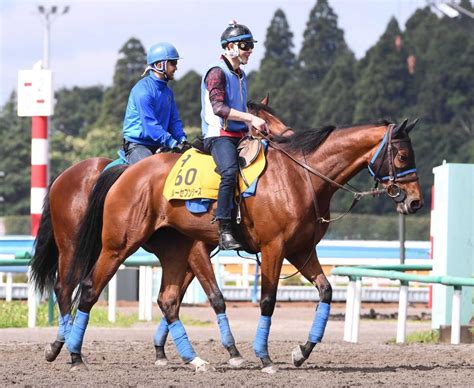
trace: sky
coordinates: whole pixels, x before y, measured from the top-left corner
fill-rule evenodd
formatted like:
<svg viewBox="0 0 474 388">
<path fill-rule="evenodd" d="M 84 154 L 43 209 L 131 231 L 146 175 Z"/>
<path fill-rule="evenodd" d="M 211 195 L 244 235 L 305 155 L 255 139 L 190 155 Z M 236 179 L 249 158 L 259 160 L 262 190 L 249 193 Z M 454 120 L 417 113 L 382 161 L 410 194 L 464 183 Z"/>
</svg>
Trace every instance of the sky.
<svg viewBox="0 0 474 388">
<path fill-rule="evenodd" d="M 111 85 L 119 50 L 130 37 L 137 37 L 146 48 L 159 41 L 167 41 L 175 45 L 183 59 L 179 61 L 177 79 L 193 68 L 200 74 L 222 53 L 219 43 L 221 33 L 232 18 L 248 26 L 258 42 L 246 68 L 247 72 L 258 68 L 264 53 L 264 42 L 267 29 L 276 10 L 280 8 L 285 12 L 290 28 L 294 35 L 295 53 L 299 51 L 310 10 L 316 5 L 316 0 L 150 0 L 79 0 L 37 0 L 0 0 L 0 105 L 4 104 L 10 94 L 16 87 L 18 70 L 31 69 L 43 56 L 43 36 L 45 28 L 38 10 L 39 4 L 48 7 L 56 5 L 61 9 L 67 5 L 71 6 L 69 12 L 58 17 L 51 24 L 50 67 L 53 71 L 55 89 L 76 86 Z M 328 0 L 338 17 L 338 26 L 343 29 L 346 41 L 358 59 L 363 57 L 366 51 L 376 43 L 385 30 L 391 17 L 396 17 L 402 30 L 406 21 L 417 9 L 426 6 L 427 0 Z"/>
</svg>

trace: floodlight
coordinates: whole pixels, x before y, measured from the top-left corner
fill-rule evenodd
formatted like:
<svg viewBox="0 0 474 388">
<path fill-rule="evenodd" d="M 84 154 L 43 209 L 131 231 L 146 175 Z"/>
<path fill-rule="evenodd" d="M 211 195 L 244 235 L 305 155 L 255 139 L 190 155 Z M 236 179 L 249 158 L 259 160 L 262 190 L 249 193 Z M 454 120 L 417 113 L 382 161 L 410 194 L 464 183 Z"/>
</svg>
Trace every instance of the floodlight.
<svg viewBox="0 0 474 388">
<path fill-rule="evenodd" d="M 442 13 L 451 18 L 455 18 L 459 16 L 460 14 L 457 10 L 453 8 L 450 4 L 446 3 L 441 3 L 436 5 L 437 9 L 439 9 Z"/>
</svg>

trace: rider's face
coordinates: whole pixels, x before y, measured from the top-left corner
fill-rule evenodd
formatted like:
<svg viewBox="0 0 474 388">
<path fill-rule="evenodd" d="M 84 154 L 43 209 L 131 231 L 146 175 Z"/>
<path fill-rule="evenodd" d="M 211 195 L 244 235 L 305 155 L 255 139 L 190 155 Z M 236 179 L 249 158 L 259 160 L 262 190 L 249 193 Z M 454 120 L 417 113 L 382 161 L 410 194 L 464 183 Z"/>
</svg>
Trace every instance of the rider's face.
<svg viewBox="0 0 474 388">
<path fill-rule="evenodd" d="M 239 55 L 241 59 L 242 64 L 247 64 L 249 60 L 250 55 L 253 53 L 253 42 L 238 42 L 237 44 L 236 42 L 238 49 L 239 47 Z"/>
<path fill-rule="evenodd" d="M 178 61 L 176 60 L 168 60 L 167 63 L 166 70 L 166 74 L 169 80 L 175 79 L 174 78 L 174 74 L 176 71 L 178 67 L 177 68 Z"/>
</svg>

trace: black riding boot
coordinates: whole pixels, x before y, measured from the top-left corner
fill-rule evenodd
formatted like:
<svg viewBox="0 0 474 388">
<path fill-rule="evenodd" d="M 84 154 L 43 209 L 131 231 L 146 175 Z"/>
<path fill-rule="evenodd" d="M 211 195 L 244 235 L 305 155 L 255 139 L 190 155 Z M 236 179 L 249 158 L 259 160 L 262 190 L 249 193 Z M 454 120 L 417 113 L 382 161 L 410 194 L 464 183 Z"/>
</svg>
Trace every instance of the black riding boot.
<svg viewBox="0 0 474 388">
<path fill-rule="evenodd" d="M 235 238 L 232 233 L 232 227 L 231 220 L 219 220 L 219 248 L 222 250 L 239 250 L 244 248 Z"/>
</svg>

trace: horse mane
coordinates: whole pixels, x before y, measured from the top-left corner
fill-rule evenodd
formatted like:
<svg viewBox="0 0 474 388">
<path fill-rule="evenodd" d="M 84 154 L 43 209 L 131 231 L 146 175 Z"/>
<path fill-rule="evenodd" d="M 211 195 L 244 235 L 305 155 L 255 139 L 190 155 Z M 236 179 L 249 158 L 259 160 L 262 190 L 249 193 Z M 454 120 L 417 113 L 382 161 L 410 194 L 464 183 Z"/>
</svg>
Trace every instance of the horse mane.
<svg viewBox="0 0 474 388">
<path fill-rule="evenodd" d="M 339 126 L 329 125 L 318 128 L 313 128 L 296 131 L 293 135 L 285 137 L 286 136 L 274 136 L 273 141 L 281 144 L 285 144 L 288 149 L 296 151 L 301 150 L 306 153 L 313 151 L 318 148 L 331 133 L 335 130 L 342 130 L 355 127 L 372 125 L 373 126 L 386 126 L 391 123 L 386 120 L 380 120 L 375 122 L 346 125 Z"/>
</svg>

